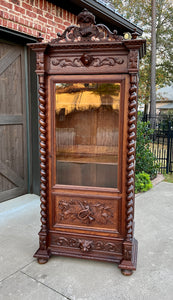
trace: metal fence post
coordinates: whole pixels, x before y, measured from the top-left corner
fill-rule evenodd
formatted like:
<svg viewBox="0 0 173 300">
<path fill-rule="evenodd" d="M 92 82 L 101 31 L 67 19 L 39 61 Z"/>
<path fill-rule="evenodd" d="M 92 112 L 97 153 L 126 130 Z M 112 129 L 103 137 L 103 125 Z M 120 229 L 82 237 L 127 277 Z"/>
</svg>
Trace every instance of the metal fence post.
<svg viewBox="0 0 173 300">
<path fill-rule="evenodd" d="M 169 173 L 170 159 L 170 145 L 171 131 L 171 121 L 168 121 L 168 127 L 167 142 L 167 160 L 166 167 L 166 171 L 167 175 Z"/>
</svg>

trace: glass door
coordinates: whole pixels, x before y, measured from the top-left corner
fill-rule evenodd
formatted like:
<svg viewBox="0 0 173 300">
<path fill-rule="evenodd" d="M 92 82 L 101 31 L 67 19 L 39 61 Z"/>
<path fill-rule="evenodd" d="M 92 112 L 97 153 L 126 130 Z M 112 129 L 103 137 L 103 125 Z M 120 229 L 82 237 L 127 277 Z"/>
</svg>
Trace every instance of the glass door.
<svg viewBox="0 0 173 300">
<path fill-rule="evenodd" d="M 121 90 L 121 83 L 56 83 L 55 88 L 55 114 L 56 136 L 56 183 L 66 185 L 88 186 L 113 188 L 117 188 L 118 166 L 119 126 L 120 96 Z"/>
</svg>

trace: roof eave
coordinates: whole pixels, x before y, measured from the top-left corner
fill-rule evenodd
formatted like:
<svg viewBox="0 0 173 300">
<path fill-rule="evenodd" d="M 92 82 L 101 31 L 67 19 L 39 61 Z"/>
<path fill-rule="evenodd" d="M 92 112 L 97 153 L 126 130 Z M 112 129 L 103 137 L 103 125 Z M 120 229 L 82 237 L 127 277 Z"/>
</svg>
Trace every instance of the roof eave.
<svg viewBox="0 0 173 300">
<path fill-rule="evenodd" d="M 96 16 L 97 22 L 99 21 L 103 23 L 109 27 L 112 30 L 117 28 L 118 30 L 118 34 L 122 34 L 121 35 L 125 32 L 130 32 L 130 33 L 134 32 L 134 30 L 140 35 L 142 35 L 143 31 L 140 27 L 134 24 L 119 14 L 108 7 L 107 7 L 101 3 L 95 0 L 72 0 L 66 1 L 50 0 L 48 1 L 52 2 L 58 6 L 68 10 L 77 15 L 83 8 L 86 8 Z"/>
<path fill-rule="evenodd" d="M 140 35 L 142 35 L 143 31 L 142 29 L 128 20 L 124 18 L 124 17 L 109 9 L 109 8 L 94 0 L 81 0 L 77 2 L 82 2 L 85 7 L 89 6 L 87 7 L 94 10 L 96 15 L 99 13 L 100 18 L 101 16 L 105 19 L 106 18 L 113 22 L 115 25 L 119 27 L 119 26 L 123 29 L 130 32 L 134 32 L 134 29 Z"/>
</svg>

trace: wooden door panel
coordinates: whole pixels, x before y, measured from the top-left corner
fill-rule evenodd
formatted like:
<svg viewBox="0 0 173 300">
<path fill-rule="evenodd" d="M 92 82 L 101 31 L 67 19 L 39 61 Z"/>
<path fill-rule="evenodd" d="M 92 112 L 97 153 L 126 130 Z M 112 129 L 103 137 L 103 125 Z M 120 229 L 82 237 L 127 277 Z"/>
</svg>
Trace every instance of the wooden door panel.
<svg viewBox="0 0 173 300">
<path fill-rule="evenodd" d="M 2 115 L 11 114 L 13 115 L 18 114 L 22 114 L 23 110 L 22 83 L 21 61 L 21 55 L 18 48 L 18 57 L 15 57 L 15 61 L 10 64 L 7 60 L 6 67 L 6 68 L 3 66 L 5 70 L 0 74 L 1 78 L 1 82 L 0 85 L 1 89 L 0 98 L 0 112 Z M 0 63 L 4 58 L 6 62 L 6 54 L 5 57 L 1 58 Z"/>
<path fill-rule="evenodd" d="M 27 168 L 26 145 L 26 131 L 25 92 L 25 81 L 24 58 L 24 51 L 23 47 L 9 44 L 4 42 L 0 42 L 0 115 L 0 138 L 1 142 L 0 159 L 0 202 L 20 195 L 27 192 Z"/>
<path fill-rule="evenodd" d="M 16 187 L 15 184 L 14 184 L 6 178 L 6 172 L 7 174 L 6 170 L 4 173 L 3 170 L 1 170 L 2 175 L 0 175 L 0 190 L 3 192 L 9 190 L 10 190 Z M 2 167 L 2 164 L 4 167 L 4 165 L 1 161 L 0 163 L 0 167 Z"/>
<path fill-rule="evenodd" d="M 22 187 L 24 184 L 24 180 L 19 176 L 17 172 L 13 171 L 13 169 L 9 167 L 4 163 L 1 160 L 0 163 L 2 181 L 1 183 L 2 185 L 2 191 L 18 186 Z M 9 188 L 7 187 L 6 187 L 5 183 L 3 186 L 3 181 L 8 183 Z"/>
<path fill-rule="evenodd" d="M 119 226 L 119 201 L 116 199 L 113 200 L 107 199 L 98 200 L 91 197 L 89 199 L 81 197 L 76 197 L 75 195 L 70 197 L 64 196 L 55 196 L 54 207 L 54 225 L 60 224 L 64 224 L 73 226 L 77 225 L 78 226 L 83 226 L 101 228 L 107 228 L 111 229 L 116 232 Z"/>
<path fill-rule="evenodd" d="M 1 174 L 5 177 L 11 182 L 18 186 L 22 186 L 24 183 L 24 166 L 23 162 L 24 158 L 24 150 L 21 141 L 23 138 L 23 130 L 22 125 L 7 125 L 3 126 L 0 126 L 0 139 L 2 143 L 4 151 L 1 151 L 0 156 L 0 170 Z"/>
<path fill-rule="evenodd" d="M 121 197 L 96 197 L 85 195 L 78 196 L 74 194 L 68 195 L 57 195 L 53 195 L 53 201 L 52 205 L 53 209 L 53 227 L 58 229 L 59 228 L 70 228 L 74 230 L 81 228 L 83 230 L 96 231 L 98 235 L 101 229 L 110 233 L 117 234 L 121 232 L 120 218 L 121 210 Z"/>
<path fill-rule="evenodd" d="M 12 48 L 10 43 L 6 43 L 2 41 L 0 41 L 0 47 L 1 45 L 0 50 L 0 59 L 4 57 L 7 53 L 7 52 L 11 50 Z"/>
</svg>

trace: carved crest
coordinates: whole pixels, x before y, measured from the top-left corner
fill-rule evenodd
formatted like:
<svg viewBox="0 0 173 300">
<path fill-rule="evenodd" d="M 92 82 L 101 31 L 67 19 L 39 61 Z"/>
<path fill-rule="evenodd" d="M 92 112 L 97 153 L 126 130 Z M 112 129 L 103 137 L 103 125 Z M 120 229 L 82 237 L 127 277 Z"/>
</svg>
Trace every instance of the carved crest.
<svg viewBox="0 0 173 300">
<path fill-rule="evenodd" d="M 121 36 L 117 35 L 117 31 L 115 30 L 111 32 L 108 27 L 102 24 L 95 25 L 95 16 L 86 9 L 85 9 L 78 15 L 77 20 L 78 26 L 73 25 L 68 27 L 67 28 L 63 33 L 62 35 L 58 33 L 58 38 L 52 40 L 50 44 L 55 44 L 59 42 L 78 42 L 107 41 L 120 41 L 124 38 Z"/>
</svg>

